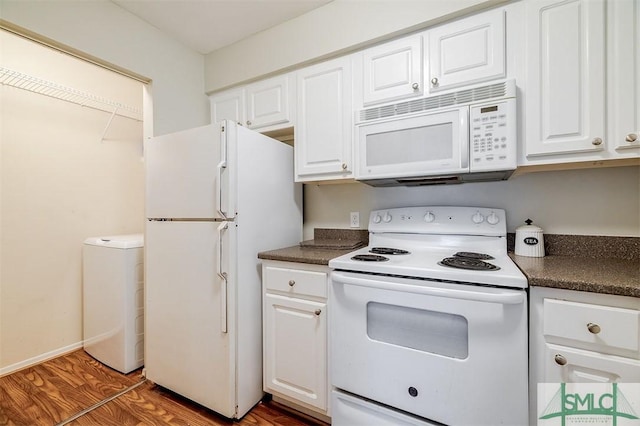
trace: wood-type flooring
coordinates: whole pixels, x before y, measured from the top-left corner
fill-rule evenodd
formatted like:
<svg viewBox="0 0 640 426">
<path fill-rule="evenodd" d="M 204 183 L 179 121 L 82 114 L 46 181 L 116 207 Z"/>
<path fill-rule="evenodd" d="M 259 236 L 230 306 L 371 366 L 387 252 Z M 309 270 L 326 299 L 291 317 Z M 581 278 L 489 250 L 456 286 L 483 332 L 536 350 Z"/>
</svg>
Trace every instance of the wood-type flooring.
<svg viewBox="0 0 640 426">
<path fill-rule="evenodd" d="M 53 426 L 70 418 L 85 409 L 141 381 L 141 369 L 125 375 L 100 364 L 82 350 L 74 352 L 0 378 L 0 425 L 15 426 Z M 291 412 L 275 402 L 261 402 L 239 421 L 232 421 L 150 382 L 146 382 L 141 385 L 68 423 L 73 426 L 180 425 L 203 426 L 207 425 L 224 426 L 230 425 L 245 426 L 253 425 L 264 426 L 295 426 L 306 425 L 325 426 L 325 423 Z"/>
</svg>

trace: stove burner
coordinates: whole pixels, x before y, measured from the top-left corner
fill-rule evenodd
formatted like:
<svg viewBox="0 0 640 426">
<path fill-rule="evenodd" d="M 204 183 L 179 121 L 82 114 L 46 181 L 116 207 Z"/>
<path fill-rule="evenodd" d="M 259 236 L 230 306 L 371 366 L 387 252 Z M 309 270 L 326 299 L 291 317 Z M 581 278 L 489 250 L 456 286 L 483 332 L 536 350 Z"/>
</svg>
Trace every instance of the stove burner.
<svg viewBox="0 0 640 426">
<path fill-rule="evenodd" d="M 408 254 L 410 253 L 406 250 L 394 248 L 382 247 L 374 247 L 370 249 L 371 254 L 372 253 L 378 254 L 393 255 L 403 255 Z"/>
<path fill-rule="evenodd" d="M 468 259 L 477 260 L 491 260 L 495 258 L 490 255 L 482 253 L 468 252 L 458 252 L 453 256 L 455 257 Z"/>
<path fill-rule="evenodd" d="M 358 254 L 360 255 L 356 255 L 351 258 L 352 260 L 361 261 L 377 262 L 388 261 L 389 259 L 383 256 L 367 254 Z"/>
<path fill-rule="evenodd" d="M 465 258 L 461 257 L 448 257 L 437 263 L 440 265 L 454 268 L 471 270 L 484 271 L 492 271 L 501 269 L 498 266 L 488 263 L 482 260 Z"/>
</svg>

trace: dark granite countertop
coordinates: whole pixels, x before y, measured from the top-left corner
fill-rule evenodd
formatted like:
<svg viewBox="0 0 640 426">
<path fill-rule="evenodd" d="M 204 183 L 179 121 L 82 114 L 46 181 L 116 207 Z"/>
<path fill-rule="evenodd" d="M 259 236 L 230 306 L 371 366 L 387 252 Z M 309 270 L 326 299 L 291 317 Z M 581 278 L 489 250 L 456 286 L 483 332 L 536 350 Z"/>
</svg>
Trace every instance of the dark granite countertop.
<svg viewBox="0 0 640 426">
<path fill-rule="evenodd" d="M 258 258 L 262 259 L 303 263 L 325 265 L 332 259 L 348 253 L 368 244 L 368 231 L 359 229 L 336 229 L 316 228 L 314 231 L 314 239 L 302 241 L 299 245 L 268 251 L 258 253 Z"/>
<path fill-rule="evenodd" d="M 510 252 L 510 256 L 527 277 L 530 286 L 548 287 L 625 296 L 640 297 L 640 262 L 636 259 L 600 258 L 559 255 L 550 255 L 540 258 L 518 256 Z"/>
<path fill-rule="evenodd" d="M 546 256 L 542 258 L 524 257 L 510 253 L 511 257 L 527 277 L 530 286 L 548 287 L 625 296 L 640 297 L 640 238 L 632 237 L 545 234 L 544 241 Z M 515 241 L 515 234 L 507 234 L 507 247 L 512 253 Z"/>
<path fill-rule="evenodd" d="M 258 258 L 262 259 L 312 264 L 327 265 L 330 260 L 341 255 L 354 251 L 354 249 L 335 249 L 319 248 L 305 247 L 298 245 L 270 251 L 261 252 L 258 254 Z"/>
<path fill-rule="evenodd" d="M 528 278 L 529 286 L 547 287 L 635 297 L 640 297 L 640 238 L 632 237 L 582 236 L 576 235 L 545 235 L 545 249 L 547 256 L 540 258 L 518 256 L 513 253 L 514 234 L 508 234 L 509 255 Z M 368 235 L 366 230 L 337 230 L 315 229 L 313 239 L 295 246 L 259 253 L 258 258 L 263 259 L 325 265 L 332 259 L 355 250 L 352 242 L 361 238 L 363 247 L 368 243 Z M 343 245 L 338 241 L 343 239 Z"/>
</svg>

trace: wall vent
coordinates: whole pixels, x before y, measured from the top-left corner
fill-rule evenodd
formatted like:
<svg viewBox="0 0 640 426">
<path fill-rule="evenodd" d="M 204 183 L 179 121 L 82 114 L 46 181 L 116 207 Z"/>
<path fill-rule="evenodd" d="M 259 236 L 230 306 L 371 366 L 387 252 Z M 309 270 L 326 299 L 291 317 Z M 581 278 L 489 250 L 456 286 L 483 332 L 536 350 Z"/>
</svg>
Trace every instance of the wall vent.
<svg viewBox="0 0 640 426">
<path fill-rule="evenodd" d="M 459 105 L 468 104 L 474 102 L 496 98 L 502 98 L 511 96 L 515 96 L 515 84 L 513 80 L 509 80 L 494 84 L 462 90 L 455 92 L 387 105 L 365 109 L 359 112 L 359 121 L 363 122 L 406 114 Z M 509 84 L 513 85 L 513 91 L 510 90 Z"/>
</svg>

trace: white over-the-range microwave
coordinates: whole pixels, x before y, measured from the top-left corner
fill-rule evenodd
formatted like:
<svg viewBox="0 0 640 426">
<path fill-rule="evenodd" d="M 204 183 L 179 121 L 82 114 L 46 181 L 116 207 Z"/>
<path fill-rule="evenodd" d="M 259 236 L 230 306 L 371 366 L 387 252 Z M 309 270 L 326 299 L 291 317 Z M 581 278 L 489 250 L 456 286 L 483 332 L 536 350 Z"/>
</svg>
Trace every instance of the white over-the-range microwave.
<svg viewBox="0 0 640 426">
<path fill-rule="evenodd" d="M 516 88 L 514 79 L 458 90 L 454 92 L 393 104 L 374 107 L 358 111 L 356 119 L 356 158 L 355 179 L 374 186 L 412 186 L 473 181 L 506 180 L 517 167 Z"/>
</svg>

